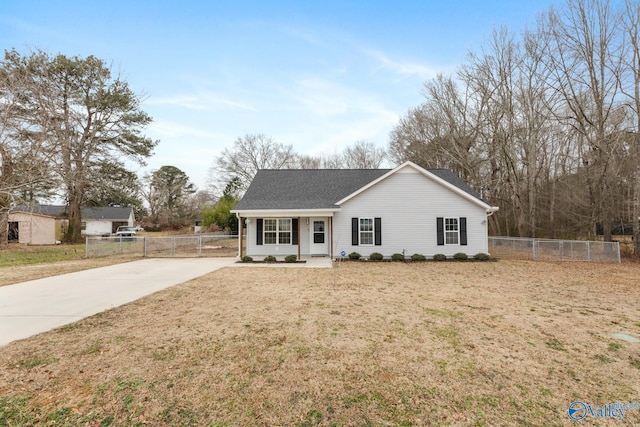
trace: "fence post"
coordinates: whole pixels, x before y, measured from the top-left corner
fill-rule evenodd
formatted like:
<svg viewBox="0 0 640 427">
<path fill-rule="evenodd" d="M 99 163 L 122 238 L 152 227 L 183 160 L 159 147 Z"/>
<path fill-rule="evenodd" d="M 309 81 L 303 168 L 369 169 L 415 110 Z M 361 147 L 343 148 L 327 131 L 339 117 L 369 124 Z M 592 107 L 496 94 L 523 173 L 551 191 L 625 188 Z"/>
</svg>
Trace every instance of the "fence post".
<svg viewBox="0 0 640 427">
<path fill-rule="evenodd" d="M 590 262 L 591 262 L 590 245 L 590 241 L 587 240 L 586 245 L 587 243 L 587 261 Z"/>
<path fill-rule="evenodd" d="M 144 236 L 143 239 L 143 257 L 147 257 L 147 236 Z"/>
<path fill-rule="evenodd" d="M 534 239 L 532 242 L 532 252 L 533 260 L 536 261 L 537 259 L 537 240 Z"/>
<path fill-rule="evenodd" d="M 563 261 L 564 261 L 564 242 L 562 239 L 560 242 L 560 260 Z"/>
<path fill-rule="evenodd" d="M 88 250 L 89 244 L 89 238 L 87 237 L 85 237 L 85 258 L 88 258 L 89 248 Z"/>
<path fill-rule="evenodd" d="M 171 240 L 171 257 L 174 257 L 175 251 L 175 237 L 172 237 Z"/>
<path fill-rule="evenodd" d="M 620 245 L 620 243 L 618 242 L 616 242 L 617 254 L 617 262 L 620 263 L 621 263 Z"/>
<path fill-rule="evenodd" d="M 199 257 L 201 256 L 202 244 L 202 235 L 197 236 L 199 237 L 198 245 L 197 256 Z"/>
</svg>

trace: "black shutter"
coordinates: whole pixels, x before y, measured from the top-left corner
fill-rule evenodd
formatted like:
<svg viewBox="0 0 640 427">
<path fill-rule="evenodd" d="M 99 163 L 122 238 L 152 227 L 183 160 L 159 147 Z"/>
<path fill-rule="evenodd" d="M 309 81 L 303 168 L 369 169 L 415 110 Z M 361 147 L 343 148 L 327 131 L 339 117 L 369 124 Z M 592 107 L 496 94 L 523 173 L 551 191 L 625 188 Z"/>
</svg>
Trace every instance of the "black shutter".
<svg viewBox="0 0 640 427">
<path fill-rule="evenodd" d="M 359 241 L 358 237 L 359 233 L 359 223 L 358 218 L 352 218 L 352 244 L 353 246 L 357 246 Z"/>
<path fill-rule="evenodd" d="M 381 218 L 375 218 L 374 221 L 374 233 L 375 245 L 380 247 L 381 243 Z"/>
<path fill-rule="evenodd" d="M 256 245 L 263 245 L 263 220 L 264 219 L 260 218 L 256 220 L 256 228 L 257 232 L 256 237 Z"/>
<path fill-rule="evenodd" d="M 467 221 L 466 217 L 461 217 L 460 219 L 459 217 L 460 229 L 460 245 L 467 245 Z"/>
<path fill-rule="evenodd" d="M 292 245 L 297 245 L 298 243 L 298 218 L 293 218 L 292 221 Z"/>
<path fill-rule="evenodd" d="M 444 218 L 442 217 L 437 217 L 437 245 L 444 245 L 445 242 L 444 237 Z"/>
</svg>

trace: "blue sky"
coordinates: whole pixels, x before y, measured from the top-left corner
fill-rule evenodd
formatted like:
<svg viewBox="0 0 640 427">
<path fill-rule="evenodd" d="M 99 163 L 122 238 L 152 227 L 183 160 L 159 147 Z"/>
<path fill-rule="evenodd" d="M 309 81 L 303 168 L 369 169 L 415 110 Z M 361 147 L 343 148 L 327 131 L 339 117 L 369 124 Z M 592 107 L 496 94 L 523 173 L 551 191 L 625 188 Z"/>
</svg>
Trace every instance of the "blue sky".
<svg viewBox="0 0 640 427">
<path fill-rule="evenodd" d="M 160 142 L 146 168 L 139 168 L 139 174 L 168 164 L 181 168 L 199 188 L 205 188 L 207 172 L 219 152 L 247 133 L 262 133 L 305 154 L 332 154 L 361 139 L 386 147 L 391 129 L 408 109 L 421 103 L 421 84 L 438 73 L 450 73 L 463 62 L 467 51 L 479 48 L 495 26 L 505 25 L 517 32 L 534 23 L 537 15 L 559 1 L 550 0 L 416 1 L 152 1 L 0 0 L 0 45 L 5 49 L 15 48 L 25 54 L 36 49 L 73 56 L 94 55 L 104 60 L 129 83 L 133 90 L 145 96 L 143 107 L 155 120 L 145 133 Z"/>
</svg>

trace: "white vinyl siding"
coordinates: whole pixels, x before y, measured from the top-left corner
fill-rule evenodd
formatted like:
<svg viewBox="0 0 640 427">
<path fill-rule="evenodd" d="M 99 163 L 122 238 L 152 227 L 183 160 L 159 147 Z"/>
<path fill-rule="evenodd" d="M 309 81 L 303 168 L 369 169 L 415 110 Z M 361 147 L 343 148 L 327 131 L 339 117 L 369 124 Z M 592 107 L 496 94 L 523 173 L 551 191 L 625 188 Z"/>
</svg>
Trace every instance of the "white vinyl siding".
<svg viewBox="0 0 640 427">
<path fill-rule="evenodd" d="M 112 226 L 112 222 L 107 220 L 95 220 L 87 219 L 84 221 L 86 225 L 85 230 L 82 231 L 82 234 L 90 236 L 101 235 L 109 235 L 113 233 Z M 125 222 L 124 225 L 128 225 Z"/>
<path fill-rule="evenodd" d="M 366 257 L 372 252 L 379 252 L 388 257 L 395 253 L 413 254 L 418 253 L 429 257 L 439 253 L 451 256 L 458 252 L 464 252 L 471 256 L 479 252 L 488 253 L 487 230 L 487 215 L 485 209 L 424 175 L 407 166 L 344 203 L 334 217 L 334 227 L 333 254 L 357 252 Z M 382 225 L 381 234 L 382 246 L 355 246 L 351 244 L 352 218 L 371 218 L 380 217 Z M 467 246 L 455 245 L 437 246 L 437 217 L 458 219 L 458 242 L 460 242 L 460 218 L 466 217 Z"/>
</svg>

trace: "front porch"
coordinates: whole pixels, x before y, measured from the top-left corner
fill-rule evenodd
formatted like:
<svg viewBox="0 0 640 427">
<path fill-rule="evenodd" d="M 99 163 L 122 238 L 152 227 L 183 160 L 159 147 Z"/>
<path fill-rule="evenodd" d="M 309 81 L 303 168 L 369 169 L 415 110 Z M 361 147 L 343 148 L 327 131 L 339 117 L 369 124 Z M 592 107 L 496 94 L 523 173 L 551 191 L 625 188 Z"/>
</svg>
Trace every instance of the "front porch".
<svg viewBox="0 0 640 427">
<path fill-rule="evenodd" d="M 333 215 L 320 215 L 313 213 L 306 215 L 292 215 L 285 212 L 274 212 L 263 215 L 247 216 L 238 216 L 240 224 L 243 224 L 244 233 L 239 234 L 238 251 L 240 259 L 246 255 L 253 257 L 265 257 L 271 255 L 279 259 L 289 255 L 296 255 L 298 259 L 318 257 L 326 257 L 333 258 Z"/>
</svg>

